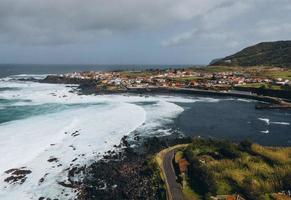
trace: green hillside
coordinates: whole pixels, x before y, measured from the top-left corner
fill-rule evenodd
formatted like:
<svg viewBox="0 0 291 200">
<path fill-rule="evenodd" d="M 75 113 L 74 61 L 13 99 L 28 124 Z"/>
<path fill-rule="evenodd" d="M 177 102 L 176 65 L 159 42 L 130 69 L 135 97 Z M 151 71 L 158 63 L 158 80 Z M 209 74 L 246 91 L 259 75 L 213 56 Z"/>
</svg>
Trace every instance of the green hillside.
<svg viewBox="0 0 291 200">
<path fill-rule="evenodd" d="M 215 65 L 220 66 L 270 66 L 287 67 L 291 67 L 291 41 L 278 41 L 274 42 L 265 42 L 257 44 L 253 46 L 248 47 L 244 49 L 239 52 L 221 59 L 216 59 L 211 62 L 210 65 L 215 66 Z"/>
<path fill-rule="evenodd" d="M 286 200 L 291 198 L 286 195 L 291 187 L 291 147 L 266 147 L 246 141 L 237 144 L 225 141 L 196 139 L 182 151 L 177 153 L 175 157 L 175 161 L 179 159 L 186 159 L 188 163 L 187 169 L 184 176 L 180 175 L 186 183 L 183 183 L 183 188 L 187 188 L 186 195 L 191 197 L 187 199 L 211 199 L 210 196 L 215 196 L 219 199 L 235 199 L 230 197 L 238 194 L 249 200 Z"/>
</svg>

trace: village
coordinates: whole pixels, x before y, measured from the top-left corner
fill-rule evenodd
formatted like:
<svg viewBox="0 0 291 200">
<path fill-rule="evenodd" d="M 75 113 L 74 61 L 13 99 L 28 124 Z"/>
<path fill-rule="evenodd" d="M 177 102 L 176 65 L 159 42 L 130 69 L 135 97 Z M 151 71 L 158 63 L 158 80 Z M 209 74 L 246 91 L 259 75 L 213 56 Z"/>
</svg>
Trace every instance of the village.
<svg viewBox="0 0 291 200">
<path fill-rule="evenodd" d="M 213 70 L 205 70 L 189 68 L 190 69 L 173 69 L 161 70 L 157 69 L 153 70 L 137 71 L 129 71 L 97 72 L 93 71 L 87 72 L 77 72 L 59 75 L 60 77 L 68 79 L 93 80 L 97 81 L 97 87 L 101 87 L 109 89 L 119 89 L 142 88 L 151 88 L 155 87 L 170 88 L 193 88 L 207 90 L 227 91 L 237 87 L 244 87 L 280 90 L 289 90 L 291 87 L 291 78 L 288 79 L 290 71 L 285 71 L 285 69 L 279 68 L 266 68 L 264 74 L 274 74 L 275 71 L 277 76 L 258 76 L 256 69 L 239 69 L 241 70 L 234 69 L 225 71 Z M 278 71 L 282 76 L 278 75 Z M 285 76 L 286 72 L 288 76 Z"/>
</svg>

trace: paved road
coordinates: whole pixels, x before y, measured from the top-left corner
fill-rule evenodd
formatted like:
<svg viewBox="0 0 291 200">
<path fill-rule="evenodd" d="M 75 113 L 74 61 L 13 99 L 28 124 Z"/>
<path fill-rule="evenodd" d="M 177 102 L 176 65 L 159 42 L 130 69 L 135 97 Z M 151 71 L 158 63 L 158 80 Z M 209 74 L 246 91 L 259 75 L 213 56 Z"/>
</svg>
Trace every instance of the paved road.
<svg viewBox="0 0 291 200">
<path fill-rule="evenodd" d="M 166 183 L 169 195 L 169 200 L 184 200 L 180 184 L 179 185 L 176 181 L 176 177 L 174 169 L 172 163 L 172 161 L 174 157 L 176 149 L 173 149 L 166 153 L 165 154 L 163 158 L 163 162 L 162 166 L 165 174 Z"/>
</svg>

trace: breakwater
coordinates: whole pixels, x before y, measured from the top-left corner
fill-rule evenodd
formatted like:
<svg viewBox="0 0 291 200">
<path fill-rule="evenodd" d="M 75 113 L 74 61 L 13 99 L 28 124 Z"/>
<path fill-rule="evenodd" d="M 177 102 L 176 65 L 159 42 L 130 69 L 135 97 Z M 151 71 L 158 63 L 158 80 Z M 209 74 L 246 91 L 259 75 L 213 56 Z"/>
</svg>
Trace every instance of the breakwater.
<svg viewBox="0 0 291 200">
<path fill-rule="evenodd" d="M 236 90 L 250 92 L 255 93 L 259 95 L 263 95 L 267 96 L 276 97 L 284 99 L 288 99 L 290 102 L 291 98 L 291 91 L 286 89 L 282 90 L 277 90 L 264 88 L 260 88 L 244 87 L 236 86 L 235 88 Z"/>
<path fill-rule="evenodd" d="M 100 94 L 119 93 L 123 93 L 146 94 L 154 94 L 152 93 L 161 94 L 178 94 L 201 95 L 208 96 L 227 97 L 231 97 L 249 99 L 265 102 L 270 104 L 277 104 L 277 107 L 287 108 L 291 108 L 291 104 L 277 97 L 265 95 L 263 92 L 259 94 L 254 92 L 248 91 L 223 91 L 205 90 L 189 88 L 180 88 L 158 87 L 128 87 L 124 86 L 117 89 L 111 89 L 109 90 L 105 87 L 97 87 L 99 81 L 93 80 L 89 80 L 83 79 L 62 77 L 56 76 L 49 76 L 40 82 L 46 83 L 50 83 L 73 84 L 78 84 L 80 89 L 83 94 Z M 267 105 L 261 108 L 266 108 L 269 106 Z"/>
<path fill-rule="evenodd" d="M 251 99 L 265 102 L 275 104 L 281 103 L 281 100 L 275 97 L 263 96 L 261 96 L 256 94 L 248 93 L 250 94 L 233 91 L 231 92 L 224 92 L 209 90 L 203 90 L 187 88 L 169 88 L 157 87 L 153 87 L 151 88 L 130 88 L 125 92 L 134 93 L 144 94 L 147 93 L 166 93 L 170 94 L 171 93 L 184 94 L 188 94 L 203 95 L 208 96 L 229 97 L 234 97 L 238 98 Z"/>
</svg>

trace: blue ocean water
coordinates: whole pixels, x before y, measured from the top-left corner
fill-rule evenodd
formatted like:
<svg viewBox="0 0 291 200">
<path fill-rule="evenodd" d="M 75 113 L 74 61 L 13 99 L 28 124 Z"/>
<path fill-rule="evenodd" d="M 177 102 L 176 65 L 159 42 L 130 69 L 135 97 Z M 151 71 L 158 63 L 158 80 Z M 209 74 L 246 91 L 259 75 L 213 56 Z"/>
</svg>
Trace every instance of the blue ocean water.
<svg viewBox="0 0 291 200">
<path fill-rule="evenodd" d="M 196 136 L 221 138 L 235 141 L 239 141 L 248 138 L 255 142 L 265 145 L 284 146 L 291 146 L 291 111 L 283 110 L 255 110 L 256 101 L 232 98 L 222 98 L 207 96 L 181 95 L 152 95 L 148 96 L 132 95 L 79 95 L 70 91 L 71 87 L 60 84 L 46 84 L 17 80 L 17 76 L 0 79 L 0 173 L 4 178 L 8 176 L 5 171 L 12 168 L 24 168 L 32 171 L 23 184 L 6 188 L 6 183 L 0 180 L 0 199 L 32 199 L 36 197 L 49 195 L 59 199 L 68 199 L 64 194 L 74 194 L 71 190 L 60 185 L 57 180 L 66 180 L 68 176 L 67 168 L 87 165 L 90 161 L 98 159 L 100 155 L 118 145 L 124 135 L 128 135 L 129 140 L 133 141 L 137 134 L 140 138 L 144 137 L 163 136 L 173 134 L 184 134 L 188 136 Z M 23 68 L 19 66 L 10 68 L 6 66 L 1 69 L 1 76 L 21 74 L 43 74 L 60 73 L 72 71 L 85 70 L 81 66 L 73 68 L 44 67 L 40 68 L 28 66 Z M 47 160 L 52 158 L 58 158 L 58 164 Z M 42 177 L 46 177 L 40 186 L 39 181 Z M 87 70 L 100 70 L 100 68 L 91 68 Z"/>
<path fill-rule="evenodd" d="M 219 98 L 215 97 L 214 102 L 211 100 L 196 101 L 191 103 L 174 103 L 185 109 L 176 118 L 173 127 L 184 134 L 191 136 L 200 136 L 222 138 L 238 141 L 248 138 L 263 145 L 274 145 L 291 146 L 291 110 L 255 110 L 256 101 L 252 101 L 235 99 Z M 70 100 L 58 103 L 58 99 L 63 99 L 64 94 L 60 94 L 56 96 L 54 87 L 46 89 L 46 95 L 52 97 L 51 101 L 38 103 L 31 102 L 31 98 L 38 102 L 38 94 L 42 99 L 42 85 L 16 81 L 4 81 L 0 82 L 0 125 L 11 121 L 20 120 L 32 117 L 46 115 L 53 113 L 59 113 L 63 111 L 84 108 L 98 103 L 76 103 L 70 102 Z M 135 102 L 136 105 L 144 107 L 148 104 L 151 105 L 151 102 Z M 199 96 L 191 96 L 188 98 L 199 98 Z M 48 73 L 57 73 L 57 71 L 51 71 Z M 22 88 L 22 84 L 27 84 L 27 86 Z M 30 95 L 28 99 L 25 95 L 26 93 Z M 11 93 L 10 98 L 6 95 Z M 34 92 L 34 88 L 39 88 Z M 82 97 L 85 101 L 87 97 Z"/>
<path fill-rule="evenodd" d="M 0 126 L 2 123 L 9 122 L 15 120 L 19 120 L 31 117 L 36 116 L 54 113 L 61 112 L 67 110 L 71 110 L 79 108 L 86 108 L 90 106 L 98 105 L 102 106 L 103 105 L 99 103 L 77 104 L 68 104 L 52 103 L 48 103 L 37 105 L 26 105 L 31 101 L 27 100 L 14 100 L 0 99 L 0 106 L 2 106 L 2 109 L 0 109 Z M 22 104 L 20 103 L 25 103 L 25 105 L 20 105 Z"/>
<path fill-rule="evenodd" d="M 227 99 L 227 98 L 216 103 L 204 101 L 196 102 L 193 104 L 179 104 L 187 109 L 175 119 L 175 125 L 185 134 L 191 136 L 196 136 L 220 138 L 235 141 L 240 141 L 245 139 L 249 139 L 253 141 L 264 145 L 268 145 L 291 146 L 291 110 L 267 110 L 269 109 L 261 110 L 255 109 L 256 101 L 250 101 L 234 99 Z"/>
<path fill-rule="evenodd" d="M 10 75 L 27 74 L 54 74 L 74 72 L 83 71 L 102 71 L 125 70 L 133 70 L 156 69 L 179 68 L 186 67 L 190 67 L 193 65 L 182 65 L 184 64 L 178 65 L 48 65 L 42 64 L 38 65 L 34 64 L 0 64 L 0 78 L 6 77 Z"/>
</svg>

